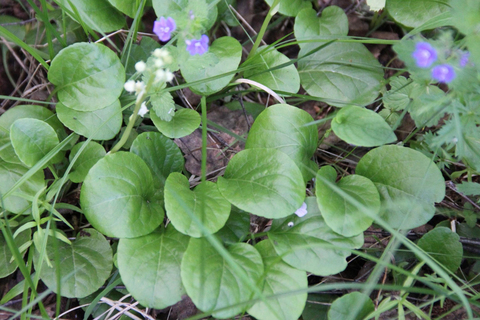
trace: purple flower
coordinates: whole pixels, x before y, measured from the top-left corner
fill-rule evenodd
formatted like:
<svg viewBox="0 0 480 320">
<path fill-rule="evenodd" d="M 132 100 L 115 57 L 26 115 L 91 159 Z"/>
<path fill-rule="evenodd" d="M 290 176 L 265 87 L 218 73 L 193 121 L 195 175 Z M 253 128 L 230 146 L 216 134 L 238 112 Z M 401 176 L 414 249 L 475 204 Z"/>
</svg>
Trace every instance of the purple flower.
<svg viewBox="0 0 480 320">
<path fill-rule="evenodd" d="M 421 68 L 427 68 L 429 67 L 436 61 L 437 57 L 437 53 L 436 51 L 429 43 L 425 42 L 420 42 L 416 44 L 416 48 L 414 52 L 413 51 L 412 56 L 416 61 L 417 66 Z"/>
<path fill-rule="evenodd" d="M 433 79 L 437 80 L 439 82 L 444 83 L 448 83 L 452 81 L 455 77 L 456 76 L 455 71 L 452 66 L 447 64 L 442 64 L 444 65 L 438 65 L 433 68 L 431 74 Z"/>
<path fill-rule="evenodd" d="M 186 40 L 187 50 L 192 56 L 198 54 L 198 55 L 202 55 L 208 51 L 208 49 L 209 37 L 206 35 L 202 35 L 200 39 L 198 39 Z"/>
<path fill-rule="evenodd" d="M 461 55 L 459 63 L 460 67 L 465 67 L 469 61 L 470 52 L 466 51 L 468 52 L 465 52 Z"/>
<path fill-rule="evenodd" d="M 173 18 L 169 17 L 166 20 L 164 17 L 160 17 L 160 20 L 155 21 L 154 24 L 153 31 L 163 43 L 171 39 L 171 32 L 175 31 L 176 27 L 176 24 Z"/>
</svg>

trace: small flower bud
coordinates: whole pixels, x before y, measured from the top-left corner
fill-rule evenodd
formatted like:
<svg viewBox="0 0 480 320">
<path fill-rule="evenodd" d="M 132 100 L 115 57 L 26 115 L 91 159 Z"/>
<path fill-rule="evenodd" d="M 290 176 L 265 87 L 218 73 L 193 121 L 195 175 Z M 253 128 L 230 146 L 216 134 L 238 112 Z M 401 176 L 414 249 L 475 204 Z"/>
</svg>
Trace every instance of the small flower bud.
<svg viewBox="0 0 480 320">
<path fill-rule="evenodd" d="M 140 61 L 136 63 L 135 66 L 136 71 L 141 73 L 145 71 L 147 66 L 145 62 L 141 61 Z"/>
<path fill-rule="evenodd" d="M 134 91 L 135 91 L 137 95 L 142 91 L 145 89 L 145 85 L 143 81 L 139 81 L 135 82 L 135 87 Z"/>
<path fill-rule="evenodd" d="M 164 65 L 164 61 L 160 58 L 159 59 L 155 59 L 154 61 L 155 67 L 160 68 Z"/>
<path fill-rule="evenodd" d="M 124 85 L 124 89 L 128 92 L 134 92 L 135 90 L 135 81 L 131 80 L 128 80 Z"/>
<path fill-rule="evenodd" d="M 139 116 L 144 117 L 144 115 L 148 112 L 150 111 L 148 109 L 145 102 L 144 101 L 141 105 L 140 110 L 139 108 L 138 115 L 141 115 Z"/>
<path fill-rule="evenodd" d="M 295 213 L 298 217 L 302 217 L 306 215 L 307 213 L 307 206 L 305 202 L 304 202 L 299 209 L 297 209 Z"/>
</svg>

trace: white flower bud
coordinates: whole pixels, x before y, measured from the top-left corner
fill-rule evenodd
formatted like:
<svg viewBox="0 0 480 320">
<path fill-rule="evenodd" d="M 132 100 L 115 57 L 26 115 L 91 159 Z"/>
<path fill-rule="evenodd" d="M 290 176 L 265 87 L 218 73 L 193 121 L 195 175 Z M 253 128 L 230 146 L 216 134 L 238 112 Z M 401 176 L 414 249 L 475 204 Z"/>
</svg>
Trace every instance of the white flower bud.
<svg viewBox="0 0 480 320">
<path fill-rule="evenodd" d="M 134 91 L 135 91 L 137 95 L 143 90 L 145 89 L 145 85 L 143 81 L 139 81 L 135 82 L 135 87 Z"/>
<path fill-rule="evenodd" d="M 134 92 L 135 90 L 135 81 L 131 80 L 128 80 L 124 85 L 124 89 L 128 92 Z"/>
<path fill-rule="evenodd" d="M 135 68 L 137 72 L 141 72 L 140 73 L 145 71 L 147 66 L 145 62 L 141 61 L 140 61 L 135 64 Z"/>
<path fill-rule="evenodd" d="M 155 66 L 155 67 L 160 68 L 164 65 L 164 61 L 160 58 L 157 59 L 156 58 L 154 62 Z"/>
<path fill-rule="evenodd" d="M 174 78 L 174 76 L 172 72 L 171 72 L 167 69 L 165 73 L 165 81 L 167 82 L 171 82 Z"/>
<path fill-rule="evenodd" d="M 148 109 L 145 102 L 144 101 L 141 105 L 140 110 L 139 108 L 138 115 L 141 115 L 139 116 L 144 117 L 144 115 L 148 112 L 150 111 Z"/>
<path fill-rule="evenodd" d="M 165 81 L 166 77 L 166 73 L 165 70 L 161 69 L 158 69 L 155 73 L 155 82 Z"/>
</svg>

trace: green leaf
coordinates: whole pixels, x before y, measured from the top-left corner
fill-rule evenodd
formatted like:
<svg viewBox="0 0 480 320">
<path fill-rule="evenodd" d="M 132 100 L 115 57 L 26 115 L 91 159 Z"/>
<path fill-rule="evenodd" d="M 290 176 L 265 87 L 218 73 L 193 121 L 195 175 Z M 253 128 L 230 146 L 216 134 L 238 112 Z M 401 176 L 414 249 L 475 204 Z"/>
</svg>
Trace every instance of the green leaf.
<svg viewBox="0 0 480 320">
<path fill-rule="evenodd" d="M 311 1 L 309 0 L 280 0 L 278 12 L 284 15 L 294 17 L 302 10 L 304 9 L 311 8 Z M 274 0 L 265 0 L 266 3 L 270 6 L 273 4 Z"/>
<path fill-rule="evenodd" d="M 392 129 L 380 115 L 373 111 L 365 108 L 354 106 L 347 106 L 339 110 L 331 123 L 332 130 L 338 137 L 346 142 L 357 146 L 370 147 L 378 146 L 396 141 L 397 139 Z"/>
<path fill-rule="evenodd" d="M 391 17 L 397 22 L 407 27 L 413 28 L 418 27 L 428 21 L 445 12 L 450 11 L 449 1 L 427 0 L 417 1 L 419 0 L 386 0 L 386 8 Z"/>
<path fill-rule="evenodd" d="M 134 298 L 140 302 L 143 306 L 151 308 L 162 309 L 174 304 L 179 301 L 185 293 L 182 283 L 180 272 L 180 266 L 183 255 L 187 248 L 189 241 L 188 237 L 176 231 L 170 224 L 163 232 L 159 230 L 144 236 L 132 239 L 120 239 L 117 254 L 118 266 L 122 280 L 125 285 Z"/>
<path fill-rule="evenodd" d="M 3 15 L 0 15 L 0 25 L 4 26 L 5 28 L 21 40 L 24 40 L 26 32 L 26 28 L 24 23 L 20 23 L 23 21 L 19 19 L 12 16 L 5 15 L 1 14 Z M 3 43 L 2 46 L 4 46 Z"/>
<path fill-rule="evenodd" d="M 114 7 L 123 13 L 132 18 L 134 18 L 137 12 L 139 7 L 140 7 L 141 1 L 123 0 L 108 0 L 109 3 Z M 142 14 L 140 14 L 141 18 Z"/>
<path fill-rule="evenodd" d="M 458 191 L 466 195 L 471 195 L 475 196 L 480 195 L 480 183 L 470 182 L 461 182 L 463 183 L 457 185 L 457 187 Z"/>
<path fill-rule="evenodd" d="M 152 107 L 152 111 L 162 120 L 167 122 L 171 121 L 175 113 L 176 107 L 172 95 L 168 92 L 163 91 L 158 94 L 151 96 L 150 101 Z"/>
<path fill-rule="evenodd" d="M 256 67 L 244 71 L 244 77 L 264 85 L 274 91 L 283 91 L 291 93 L 297 93 L 300 87 L 300 79 L 297 70 L 293 64 L 269 71 L 268 70 L 290 62 L 290 59 L 278 51 L 271 47 L 263 46 L 258 49 L 256 55 L 252 58 L 246 61 L 242 66 L 243 67 L 255 66 Z"/>
<path fill-rule="evenodd" d="M 390 79 L 390 83 L 391 89 L 383 94 L 383 100 L 385 107 L 396 111 L 404 109 L 412 102 L 413 98 L 411 95 L 413 87 L 419 86 L 419 84 L 402 76 L 396 76 L 391 78 Z"/>
<path fill-rule="evenodd" d="M 480 8 L 480 3 L 475 0 L 450 0 L 449 3 L 451 5 L 453 18 L 455 22 L 455 27 L 459 29 L 463 33 L 467 35 L 472 34 L 478 33 L 478 28 L 480 25 L 480 18 L 478 15 Z"/>
<path fill-rule="evenodd" d="M 204 80 L 203 83 L 193 85 L 189 88 L 197 94 L 206 96 L 217 92 L 224 88 L 231 80 L 234 76 L 234 72 L 215 80 L 209 80 L 209 78 L 214 77 L 229 72 L 235 71 L 238 67 L 242 54 L 242 46 L 235 38 L 229 37 L 221 37 L 214 41 L 205 54 L 199 55 L 189 56 L 187 60 L 181 64 L 181 72 L 187 83 L 191 82 Z"/>
<path fill-rule="evenodd" d="M 44 260 L 41 269 L 40 278 L 52 291 L 68 298 L 82 298 L 94 292 L 102 286 L 110 275 L 113 264 L 112 250 L 108 242 L 102 234 L 90 227 L 79 232 L 75 240 L 71 245 L 65 243 L 49 237 L 46 250 L 47 255 L 46 259 L 50 259 L 51 266 L 50 268 Z M 57 274 L 55 259 L 57 249 L 52 241 L 58 241 L 58 256 L 60 263 L 61 292 L 57 292 Z M 37 250 L 35 251 L 34 266 L 37 271 L 39 267 L 39 254 Z"/>
<path fill-rule="evenodd" d="M 454 272 L 459 268 L 463 258 L 463 247 L 459 240 L 460 240 L 460 236 L 456 233 L 452 232 L 449 228 L 443 227 L 436 227 L 423 236 L 418 242 L 418 246 L 422 249 L 449 271 Z"/>
<path fill-rule="evenodd" d="M 76 133 L 95 140 L 109 140 L 115 137 L 121 128 L 122 122 L 122 114 L 119 100 L 116 100 L 110 105 L 102 109 L 84 112 L 75 110 L 67 107 L 61 103 L 57 103 L 56 108 L 58 117 L 65 126 Z"/>
<path fill-rule="evenodd" d="M 232 317 L 240 313 L 245 310 L 247 306 L 232 306 L 238 303 L 246 301 L 253 295 L 253 291 L 249 288 L 224 259 L 209 243 L 205 238 L 191 238 L 181 264 L 181 277 L 187 293 L 199 310 L 207 312 L 212 312 L 213 317 L 223 319 Z M 261 279 L 264 269 L 262 258 L 259 253 L 253 246 L 243 243 L 238 243 L 230 246 L 227 249 L 231 256 L 232 260 L 242 268 L 253 283 L 257 283 Z M 216 309 L 231 307 L 221 311 L 215 311 Z"/>
<path fill-rule="evenodd" d="M 151 119 L 158 130 L 164 135 L 170 138 L 180 138 L 189 135 L 199 127 L 201 120 L 200 115 L 195 110 L 184 108 L 176 111 L 174 117 L 168 122 L 161 119 L 154 113 L 150 114 Z"/>
<path fill-rule="evenodd" d="M 198 220 L 208 232 L 208 234 L 213 234 L 222 228 L 225 224 L 230 214 L 231 205 L 220 193 L 215 183 L 208 181 L 203 182 L 196 187 L 193 191 L 190 190 L 189 181 L 184 175 L 174 172 L 169 175 L 165 184 L 165 206 L 167 215 L 174 227 L 182 233 L 193 237 L 197 237 L 207 236 L 202 231 L 196 220 Z"/>
<path fill-rule="evenodd" d="M 157 16 L 160 17 L 172 17 L 178 26 L 186 27 L 191 26 L 186 30 L 191 33 L 195 33 L 210 29 L 216 21 L 218 13 L 216 4 L 219 2 L 215 0 L 152 0 L 153 7 Z M 191 15 L 193 15 L 193 20 L 191 19 Z"/>
<path fill-rule="evenodd" d="M 59 4 L 64 7 L 75 15 L 72 18 L 83 21 L 86 25 L 93 29 L 104 33 L 119 30 L 125 25 L 125 17 L 113 7 L 110 4 L 107 0 L 58 0 Z M 76 11 L 74 11 L 71 5 L 73 5 Z M 79 18 L 76 13 L 76 12 L 78 12 Z"/>
<path fill-rule="evenodd" d="M 29 167 L 32 167 L 57 145 L 60 143 L 56 133 L 52 127 L 45 122 L 40 120 L 29 118 L 23 118 L 15 121 L 10 128 L 10 139 L 17 155 L 24 164 Z M 51 163 L 55 163 L 61 161 L 64 155 L 63 153 L 58 153 L 51 161 Z"/>
<path fill-rule="evenodd" d="M 248 309 L 248 313 L 258 319 L 267 320 L 297 320 L 303 312 L 307 298 L 307 293 L 305 292 L 294 294 L 287 294 L 289 293 L 301 290 L 306 290 L 308 286 L 307 276 L 305 272 L 291 267 L 280 259 L 272 245 L 269 241 L 262 241 L 254 246 L 262 257 L 265 270 L 264 277 L 263 288 L 262 292 L 265 297 L 279 295 L 278 297 L 267 300 L 268 306 L 261 300 Z"/>
<path fill-rule="evenodd" d="M 79 156 L 73 166 L 69 174 L 69 178 L 72 182 L 77 183 L 83 182 L 88 172 L 93 166 L 97 162 L 107 154 L 103 146 L 91 140 Z M 69 158 L 70 163 L 81 148 L 86 142 L 80 142 L 73 147 L 70 153 Z"/>
<path fill-rule="evenodd" d="M 332 304 L 328 313 L 328 320 L 342 320 L 346 319 L 357 320 L 362 320 L 376 309 L 371 299 L 366 295 L 362 293 L 358 292 L 351 292 L 335 300 Z"/>
<path fill-rule="evenodd" d="M 318 143 L 317 125 L 311 124 L 314 120 L 306 111 L 286 104 L 277 104 L 266 109 L 258 116 L 250 130 L 246 144 L 246 149 L 261 148 L 274 148 L 288 155 L 297 165 L 306 181 L 310 180 L 316 173 L 309 168 L 316 166 L 311 159 L 316 150 Z"/>
<path fill-rule="evenodd" d="M 221 238 L 224 243 L 229 244 L 233 244 L 241 241 L 247 237 L 249 233 L 250 229 L 250 215 L 244 211 L 234 206 L 233 206 L 230 213 L 229 217 L 223 228 L 218 231 L 216 235 Z"/>
<path fill-rule="evenodd" d="M 11 261 L 13 256 L 2 233 L 0 233 L 0 279 L 5 277 L 13 273 L 18 267 L 18 265 L 15 260 Z M 22 245 L 31 240 L 31 231 L 32 230 L 28 229 L 23 231 L 14 239 L 14 243 L 17 248 L 20 248 Z M 21 254 L 25 254 L 22 251 Z"/>
<path fill-rule="evenodd" d="M 77 111 L 95 111 L 106 107 L 114 103 L 121 94 L 125 80 L 125 71 L 119 59 L 115 53 L 107 47 L 103 45 L 91 43 L 77 43 L 67 47 L 59 52 L 52 62 L 48 74 L 48 78 L 58 89 L 57 95 L 61 103 L 68 107 Z M 107 20 L 112 19 L 109 16 Z"/>
<path fill-rule="evenodd" d="M 322 293 L 318 294 L 314 294 L 310 293 L 307 298 L 307 302 L 304 310 L 302 314 L 302 320 L 327 320 L 327 314 L 331 303 L 337 296 Z"/>
<path fill-rule="evenodd" d="M 303 88 L 311 95 L 319 97 L 328 103 L 335 106 L 343 106 L 346 104 L 353 104 L 366 105 L 371 103 L 378 95 L 383 83 L 383 77 L 384 73 L 381 65 L 368 50 L 363 44 L 355 43 L 332 43 L 308 56 L 304 56 L 309 52 L 317 48 L 320 45 L 316 43 L 310 43 L 305 45 L 300 51 L 299 56 L 301 59 L 298 63 L 298 71 Z"/>
<path fill-rule="evenodd" d="M 324 166 L 318 172 L 316 178 L 316 197 L 318 206 L 326 223 L 333 231 L 347 237 L 355 236 L 366 230 L 372 224 L 373 219 L 350 203 L 345 196 L 351 197 L 359 202 L 369 210 L 371 215 L 379 214 L 380 209 L 380 198 L 377 189 L 371 180 L 359 175 L 349 175 L 341 179 L 336 185 L 345 195 L 332 189 L 324 180 L 326 180 L 334 185 L 338 174 L 332 166 Z"/>
<path fill-rule="evenodd" d="M 161 196 L 157 195 L 153 183 L 152 173 L 143 160 L 135 154 L 127 152 L 118 152 L 106 156 L 98 161 L 90 170 L 82 186 L 80 198 L 82 208 L 87 219 L 97 230 L 110 237 L 129 238 L 145 235 L 156 229 L 164 219 Z"/>
<path fill-rule="evenodd" d="M 332 5 L 323 10 L 320 17 L 317 16 L 317 12 L 310 8 L 302 10 L 295 18 L 294 30 L 295 38 L 299 41 L 321 39 L 331 35 L 347 36 L 349 28 L 347 16 L 346 15 L 342 8 Z M 299 43 L 299 45 L 302 49 L 308 43 Z"/>
<path fill-rule="evenodd" d="M 440 171 L 432 161 L 420 152 L 412 149 L 398 146 L 382 146 L 368 152 L 359 162 L 356 168 L 356 173 L 368 178 L 374 182 L 379 192 L 382 205 L 380 216 L 393 228 L 410 229 L 420 226 L 428 222 L 435 214 L 434 202 L 441 202 L 445 195 L 445 181 Z"/>
<path fill-rule="evenodd" d="M 159 133 L 155 132 L 146 132 L 139 135 L 134 141 L 131 147 L 130 151 L 142 158 L 149 167 L 153 175 L 154 187 L 158 189 L 164 189 L 165 181 L 170 173 L 175 172 L 181 172 L 184 167 L 184 158 L 178 146 L 171 140 Z"/>
<path fill-rule="evenodd" d="M 0 160 L 0 195 L 7 193 L 26 173 L 30 169 L 21 164 L 8 163 Z M 37 193 L 37 192 L 45 187 L 45 179 L 43 171 L 39 170 L 29 179 L 18 188 L 15 192 L 16 193 L 24 194 L 33 198 Z M 22 213 L 31 206 L 30 202 L 19 196 L 12 195 L 3 200 L 3 209 L 16 214 Z M 0 206 L 2 206 L 1 202 Z"/>
<path fill-rule="evenodd" d="M 248 149 L 238 153 L 232 158 L 228 164 L 223 177 L 219 177 L 217 182 L 219 190 L 226 199 L 239 208 L 248 212 L 264 217 L 276 219 L 287 216 L 296 211 L 301 205 L 305 196 L 305 184 L 300 171 L 293 161 L 285 154 L 275 149 Z"/>
<path fill-rule="evenodd" d="M 271 230 L 268 235 L 274 246 L 276 251 L 286 263 L 298 269 L 307 271 L 317 275 L 325 276 L 338 273 L 344 270 L 347 265 L 346 259 L 351 253 L 351 249 L 360 248 L 363 243 L 363 233 L 353 237 L 345 237 L 336 233 L 328 227 L 318 208 L 315 197 L 308 197 L 305 201 L 307 205 L 307 215 L 301 218 L 295 215 L 282 219 L 273 221 Z M 294 223 L 291 228 L 288 224 Z"/>
</svg>

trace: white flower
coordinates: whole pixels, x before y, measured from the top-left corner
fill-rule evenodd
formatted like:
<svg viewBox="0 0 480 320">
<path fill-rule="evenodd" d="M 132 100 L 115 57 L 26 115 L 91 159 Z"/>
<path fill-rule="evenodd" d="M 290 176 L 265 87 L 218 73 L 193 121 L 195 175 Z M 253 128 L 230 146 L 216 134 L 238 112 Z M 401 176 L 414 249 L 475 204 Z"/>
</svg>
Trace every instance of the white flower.
<svg viewBox="0 0 480 320">
<path fill-rule="evenodd" d="M 141 61 L 140 61 L 135 64 L 135 68 L 137 72 L 141 72 L 140 73 L 145 71 L 147 66 L 145 62 Z"/>
<path fill-rule="evenodd" d="M 128 80 L 124 85 L 124 89 L 128 92 L 134 92 L 135 90 L 135 81 L 131 80 Z"/>
<path fill-rule="evenodd" d="M 295 214 L 299 217 L 302 217 L 306 215 L 307 213 L 307 206 L 305 202 L 304 202 L 300 208 L 296 210 Z"/>
<path fill-rule="evenodd" d="M 155 82 L 165 81 L 166 79 L 166 74 L 165 70 L 161 69 L 158 69 L 155 73 Z"/>
<path fill-rule="evenodd" d="M 155 59 L 154 63 L 155 65 L 155 67 L 159 68 L 163 66 L 164 65 L 164 61 L 161 59 Z"/>
<path fill-rule="evenodd" d="M 167 64 L 171 63 L 173 61 L 171 56 L 168 50 L 164 49 L 158 49 L 158 48 L 153 51 L 153 55 Z"/>
<path fill-rule="evenodd" d="M 139 108 L 138 115 L 141 115 L 139 116 L 144 117 L 144 115 L 148 112 L 150 111 L 148 109 L 145 102 L 144 101 L 141 105 L 140 110 Z"/>
<path fill-rule="evenodd" d="M 167 69 L 165 73 L 165 81 L 167 82 L 171 82 L 174 78 L 174 76 L 172 72 L 171 72 Z"/>
<path fill-rule="evenodd" d="M 145 90 L 145 85 L 143 81 L 138 81 L 136 82 L 135 83 L 135 88 L 134 90 L 136 93 L 138 95 Z"/>
<path fill-rule="evenodd" d="M 288 227 L 293 227 L 294 225 L 294 223 L 292 222 L 288 222 L 287 226 L 288 224 Z"/>
</svg>

